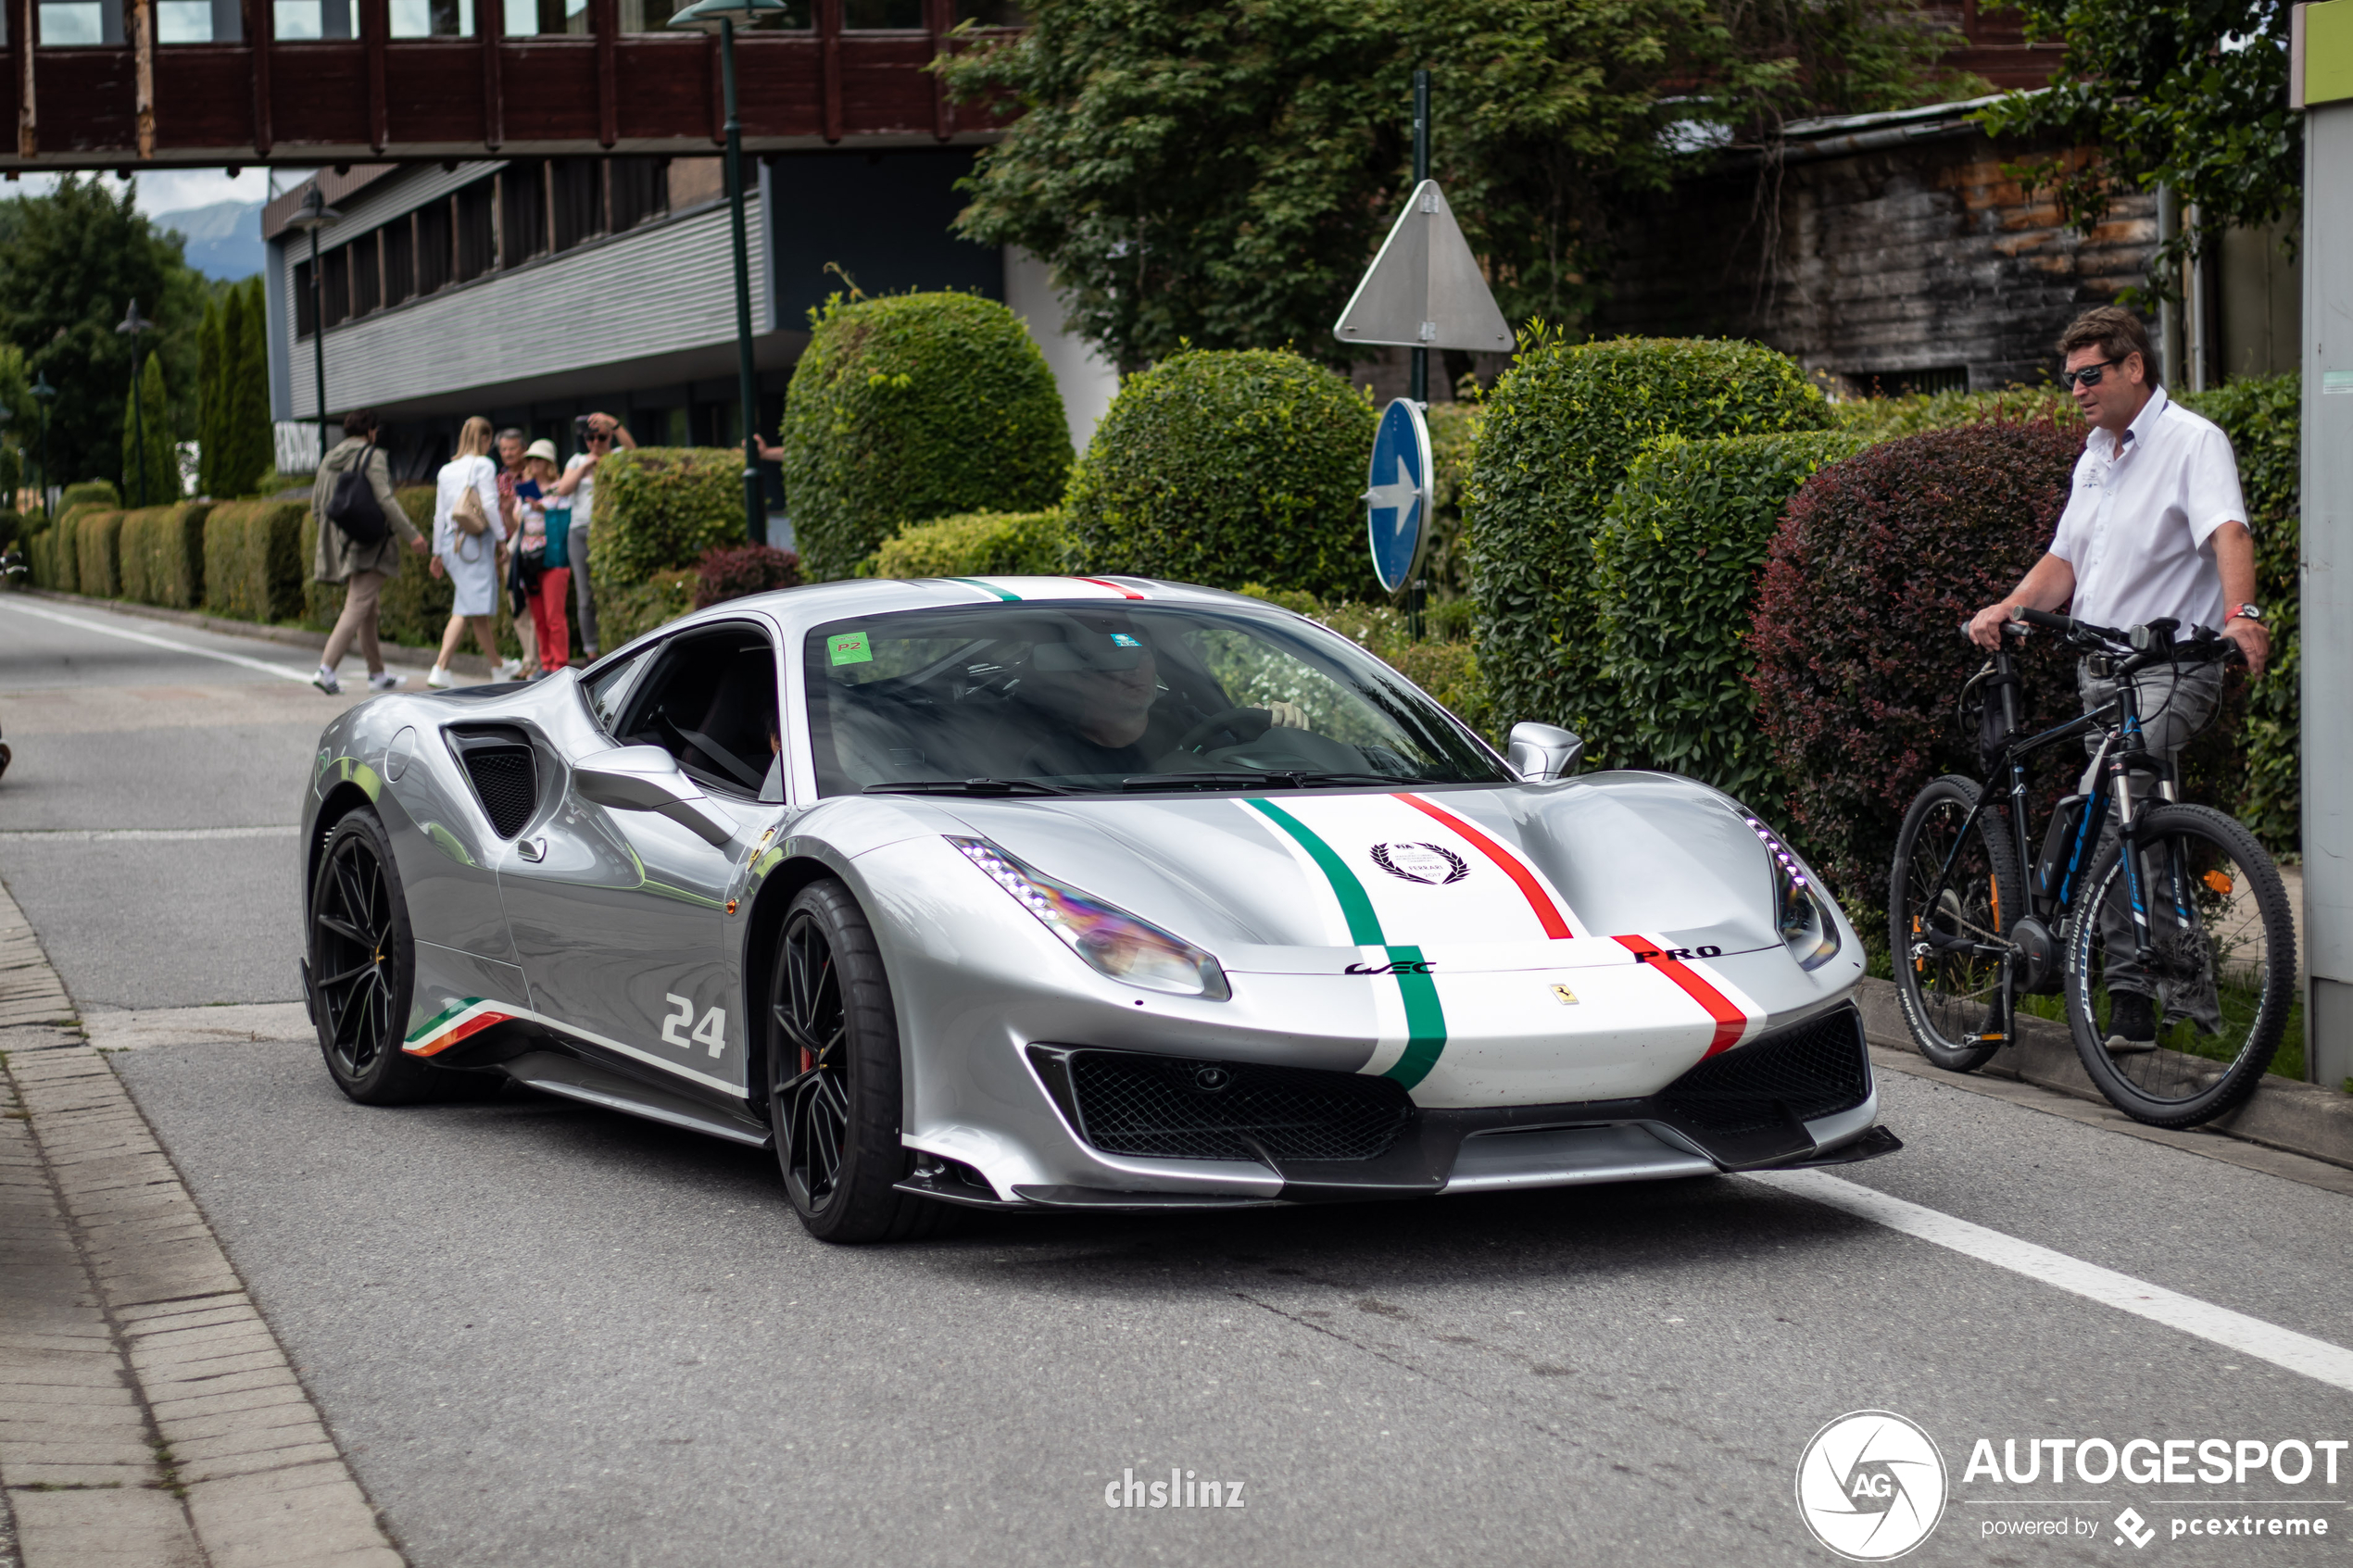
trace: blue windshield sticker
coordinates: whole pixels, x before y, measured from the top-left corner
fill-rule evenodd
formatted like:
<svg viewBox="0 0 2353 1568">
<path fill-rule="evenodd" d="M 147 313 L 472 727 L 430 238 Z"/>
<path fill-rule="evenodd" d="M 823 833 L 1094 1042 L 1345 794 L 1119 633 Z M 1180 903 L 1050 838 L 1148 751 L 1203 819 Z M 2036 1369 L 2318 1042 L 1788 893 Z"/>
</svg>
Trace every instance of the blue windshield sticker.
<svg viewBox="0 0 2353 1568">
<path fill-rule="evenodd" d="M 1137 637 L 1122 633 L 1114 633 L 1111 634 L 1111 639 L 1114 646 L 1122 647 L 1139 647 L 1142 646 Z"/>
</svg>

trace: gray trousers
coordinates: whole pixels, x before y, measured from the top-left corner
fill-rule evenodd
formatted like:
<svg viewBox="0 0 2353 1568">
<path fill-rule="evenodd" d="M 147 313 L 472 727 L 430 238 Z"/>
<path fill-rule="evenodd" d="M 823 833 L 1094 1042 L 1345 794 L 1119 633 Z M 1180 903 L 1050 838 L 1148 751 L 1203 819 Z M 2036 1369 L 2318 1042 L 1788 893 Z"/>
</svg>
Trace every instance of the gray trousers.
<svg viewBox="0 0 2353 1568">
<path fill-rule="evenodd" d="M 2161 779 L 2176 776 L 2182 750 L 2212 717 L 2219 702 L 2223 678 L 2221 666 L 2208 664 L 2174 671 L 2159 667 L 2134 676 L 2142 733 L 2150 762 L 2166 770 L 2135 769 L 2127 776 L 2134 803 L 2156 797 Z M 2153 982 L 2139 961 L 2119 962 L 2110 957 L 2104 971 L 2109 992 L 2131 992 L 2158 999 L 2167 1018 L 2189 1018 L 2209 1033 L 2220 1032 L 2220 1016 L 2211 972 L 2192 984 Z M 2127 896 L 2121 880 L 2100 911 L 2102 939 L 2109 954 L 2137 949 Z M 2078 667 L 2079 692 L 2085 712 L 2090 713 L 2116 697 L 2119 682 L 2092 676 L 2086 660 Z M 2093 856 L 2095 862 L 2119 836 L 2119 821 L 2112 805 Z M 2143 885 L 2154 898 L 2162 864 L 2145 859 L 2142 867 Z M 2099 736 L 2086 736 L 2086 753 L 2096 753 Z M 2088 769 L 2079 788 L 2087 794 L 2094 782 Z"/>
<path fill-rule="evenodd" d="M 573 521 L 566 535 L 566 547 L 576 600 L 578 623 L 584 652 L 592 657 L 600 652 L 588 561 L 590 523 L 583 521 Z"/>
</svg>

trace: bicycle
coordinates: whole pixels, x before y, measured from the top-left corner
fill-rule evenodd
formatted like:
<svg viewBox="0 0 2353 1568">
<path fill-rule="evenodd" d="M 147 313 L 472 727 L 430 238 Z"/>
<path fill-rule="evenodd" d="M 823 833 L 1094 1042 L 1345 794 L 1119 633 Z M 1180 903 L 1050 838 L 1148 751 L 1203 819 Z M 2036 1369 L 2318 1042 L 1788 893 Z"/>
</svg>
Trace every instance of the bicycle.
<svg viewBox="0 0 2353 1568">
<path fill-rule="evenodd" d="M 2246 827 L 2221 811 L 2177 801 L 2178 782 L 2145 749 L 2136 673 L 2221 662 L 2236 657 L 2236 646 L 2208 629 L 2178 641 L 2171 619 L 2120 632 L 2046 612 L 2025 609 L 1963 695 L 1983 686 L 1989 785 L 1956 773 L 1931 780 L 1907 809 L 1891 872 L 1889 916 L 1896 981 L 1907 1025 L 1924 1057 L 1949 1071 L 1974 1072 L 2013 1037 L 2021 997 L 2058 994 L 2075 1047 L 2091 1080 L 2118 1109 L 2144 1123 L 2173 1129 L 2199 1124 L 2229 1111 L 2252 1093 L 2280 1046 L 2294 1003 L 2297 960 L 2286 891 L 2274 862 Z M 2020 734 L 2020 682 L 2006 639 L 2032 626 L 2054 633 L 2094 660 L 2094 673 L 2117 680 L 2117 698 L 2101 709 L 2033 734 Z M 2030 836 L 2026 759 L 2035 751 L 2098 733 L 2083 788 L 2057 801 L 2036 849 Z M 2116 996 L 2143 995 L 2158 1026 L 2154 1046 L 2111 1032 Z M 2155 796 L 2136 799 L 2131 772 L 2159 774 Z M 2103 845 L 2102 827 L 2113 820 L 2118 832 Z M 2111 994 L 2110 973 L 2128 983 Z"/>
</svg>

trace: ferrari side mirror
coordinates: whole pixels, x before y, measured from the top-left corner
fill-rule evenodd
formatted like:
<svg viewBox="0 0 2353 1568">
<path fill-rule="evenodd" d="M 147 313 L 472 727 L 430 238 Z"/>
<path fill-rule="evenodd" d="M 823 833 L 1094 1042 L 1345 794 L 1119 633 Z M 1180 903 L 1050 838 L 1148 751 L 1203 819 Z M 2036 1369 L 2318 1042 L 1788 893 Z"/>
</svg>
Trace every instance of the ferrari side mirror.
<svg viewBox="0 0 2353 1568">
<path fill-rule="evenodd" d="M 1510 732 L 1506 755 L 1507 763 L 1524 782 L 1545 782 L 1562 777 L 1574 770 L 1581 759 L 1585 744 L 1576 733 L 1555 726 L 1531 721 L 1516 722 Z"/>
<path fill-rule="evenodd" d="M 601 751 L 573 762 L 573 788 L 584 800 L 611 809 L 652 812 L 674 822 L 715 847 L 726 847 L 735 837 L 734 824 L 710 804 L 702 790 L 680 768 L 675 759 L 659 746 L 640 745 Z"/>
</svg>

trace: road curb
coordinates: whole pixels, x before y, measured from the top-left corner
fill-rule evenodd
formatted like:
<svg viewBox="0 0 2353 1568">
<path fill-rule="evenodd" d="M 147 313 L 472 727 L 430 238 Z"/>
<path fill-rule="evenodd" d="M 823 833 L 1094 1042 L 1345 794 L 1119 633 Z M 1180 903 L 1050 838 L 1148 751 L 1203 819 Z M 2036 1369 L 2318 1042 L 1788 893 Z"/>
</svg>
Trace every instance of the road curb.
<svg viewBox="0 0 2353 1568">
<path fill-rule="evenodd" d="M 67 993 L 12 897 L 0 889 L 0 1486 L 15 1517 L 21 1568 L 82 1568 L 99 1562 L 134 1567 L 400 1568 L 402 1562 L 276 1339 L 156 1136 L 103 1054 L 86 1042 Z"/>
<path fill-rule="evenodd" d="M 2267 1074 L 2245 1106 L 2206 1125 L 2206 1130 L 2353 1170 L 2353 1098 L 2332 1088 Z M 2016 1080 L 2104 1104 L 2108 1103 L 2084 1071 L 2066 1025 L 2023 1015 L 2015 1021 L 2017 1038 L 1978 1072 L 1983 1075 Z M 1856 997 L 1871 1045 L 1916 1053 L 1894 982 L 1866 977 Z"/>
<path fill-rule="evenodd" d="M 276 643 L 317 652 L 324 649 L 329 634 L 303 628 L 270 625 L 122 600 L 100 598 L 18 584 L 14 592 L 58 603 L 104 609 L 208 632 Z M 379 648 L 386 665 L 428 669 L 435 662 L 435 650 L 410 647 L 382 641 Z M 449 668 L 459 672 L 484 676 L 490 673 L 489 660 L 478 652 L 454 655 Z"/>
</svg>

